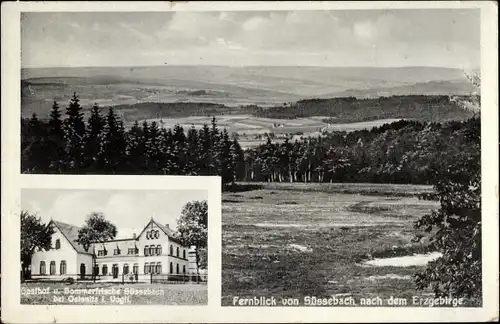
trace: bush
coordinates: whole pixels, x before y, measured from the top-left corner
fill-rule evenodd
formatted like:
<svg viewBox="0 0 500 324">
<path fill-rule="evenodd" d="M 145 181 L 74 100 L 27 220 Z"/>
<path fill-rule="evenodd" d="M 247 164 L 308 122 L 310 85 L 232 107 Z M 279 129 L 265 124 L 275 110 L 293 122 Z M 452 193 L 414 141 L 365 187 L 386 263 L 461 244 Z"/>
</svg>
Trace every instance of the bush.
<svg viewBox="0 0 500 324">
<path fill-rule="evenodd" d="M 67 277 L 69 278 L 65 278 L 63 281 L 65 284 L 70 285 L 75 283 L 75 279 L 72 277 Z"/>
<path fill-rule="evenodd" d="M 481 302 L 482 294 L 481 226 L 481 203 L 480 126 L 478 116 L 466 122 L 465 127 L 450 138 L 450 145 L 458 145 L 455 156 L 443 157 L 441 166 L 434 166 L 434 187 L 441 202 L 440 209 L 422 217 L 415 223 L 416 229 L 423 229 L 430 234 L 430 242 L 444 255 L 429 264 L 425 271 L 416 274 L 415 279 L 419 290 L 429 286 L 434 292 L 436 296 L 452 296 L 456 298 L 469 298 L 474 303 Z"/>
</svg>

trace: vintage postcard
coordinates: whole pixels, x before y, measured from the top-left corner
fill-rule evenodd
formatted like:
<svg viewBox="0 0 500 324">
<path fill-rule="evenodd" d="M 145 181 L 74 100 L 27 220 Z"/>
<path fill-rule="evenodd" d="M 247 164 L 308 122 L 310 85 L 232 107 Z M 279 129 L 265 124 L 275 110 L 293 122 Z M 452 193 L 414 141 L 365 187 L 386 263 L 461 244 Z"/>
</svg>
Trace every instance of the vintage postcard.
<svg viewBox="0 0 500 324">
<path fill-rule="evenodd" d="M 258 322 L 485 321 L 498 319 L 498 243 L 498 227 L 498 11 L 495 2 L 434 1 L 424 2 L 269 2 L 188 2 L 12 3 L 3 5 L 2 16 L 2 254 L 2 318 L 7 322 L 60 321 L 69 322 Z"/>
</svg>

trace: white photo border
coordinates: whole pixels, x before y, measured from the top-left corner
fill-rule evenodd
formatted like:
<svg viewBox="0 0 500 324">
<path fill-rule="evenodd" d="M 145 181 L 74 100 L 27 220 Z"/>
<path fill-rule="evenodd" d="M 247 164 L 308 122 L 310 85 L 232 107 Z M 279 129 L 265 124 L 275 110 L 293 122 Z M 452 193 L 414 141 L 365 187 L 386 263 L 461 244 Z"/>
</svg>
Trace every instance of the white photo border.
<svg viewBox="0 0 500 324">
<path fill-rule="evenodd" d="M 16 2 L 2 3 L 1 30 L 2 51 L 1 55 L 2 75 L 1 89 L 2 115 L 2 269 L 1 309 L 3 322 L 10 323 L 72 322 L 77 323 L 108 322 L 153 322 L 350 322 L 392 322 L 493 321 L 498 319 L 498 116 L 498 12 L 496 2 L 464 1 L 344 2 L 187 2 Z M 220 181 L 212 177 L 134 176 L 78 176 L 20 175 L 20 13 L 31 11 L 192 11 L 291 10 L 388 9 L 420 9 L 424 8 L 481 8 L 481 88 L 482 113 L 481 142 L 483 243 L 482 259 L 483 265 L 483 306 L 479 308 L 367 308 L 265 307 L 221 307 L 221 204 Z M 119 306 L 36 306 L 20 304 L 19 255 L 20 236 L 19 215 L 21 188 L 89 188 L 98 184 L 107 189 L 117 188 L 124 189 L 133 187 L 132 177 L 140 177 L 143 185 L 147 183 L 148 190 L 160 185 L 164 190 L 166 185 L 176 187 L 209 188 L 210 237 L 209 254 L 209 295 L 208 306 L 155 306 L 151 305 Z"/>
</svg>

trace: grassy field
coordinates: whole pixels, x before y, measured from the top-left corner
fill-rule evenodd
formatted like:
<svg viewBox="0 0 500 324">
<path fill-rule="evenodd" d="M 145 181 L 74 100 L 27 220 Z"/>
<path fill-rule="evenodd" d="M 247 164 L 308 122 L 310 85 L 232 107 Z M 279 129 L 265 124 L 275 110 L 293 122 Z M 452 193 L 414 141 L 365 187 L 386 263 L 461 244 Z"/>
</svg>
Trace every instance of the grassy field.
<svg viewBox="0 0 500 324">
<path fill-rule="evenodd" d="M 149 304 L 160 305 L 206 305 L 208 299 L 207 284 L 201 284 L 127 284 L 123 285 L 114 283 L 79 283 L 69 284 L 58 282 L 30 282 L 21 284 L 21 304 L 42 305 L 68 304 L 105 305 L 120 305 L 124 304 L 145 305 Z M 96 295 L 73 293 L 75 292 L 63 293 L 66 288 L 70 290 L 99 288 L 121 290 L 111 295 Z M 140 295 L 141 291 L 149 290 L 163 290 L 163 295 Z M 44 289 L 48 288 L 50 292 L 46 294 L 29 294 L 29 291 L 37 288 Z M 90 296 L 97 296 L 98 300 L 83 300 L 83 301 L 72 299 L 79 296 L 83 297 Z M 133 290 L 140 294 L 126 294 L 125 289 Z M 53 296 L 62 297 L 65 300 L 55 301 Z M 56 289 L 59 293 L 53 293 Z M 122 298 L 127 296 L 131 298 Z"/>
<path fill-rule="evenodd" d="M 230 134 L 235 133 L 239 134 L 238 141 L 243 148 L 253 147 L 266 142 L 266 134 L 274 133 L 277 137 L 272 142 L 283 142 L 285 135 L 294 140 L 309 136 L 317 136 L 321 135 L 322 131 L 351 131 L 363 129 L 369 129 L 380 126 L 386 123 L 391 123 L 399 119 L 383 119 L 371 121 L 354 123 L 328 124 L 322 121 L 328 116 L 316 116 L 307 118 L 287 119 L 278 119 L 257 117 L 246 114 L 232 114 L 228 115 L 215 115 L 218 126 L 227 130 Z M 210 125 L 212 117 L 208 116 L 192 116 L 181 118 L 160 118 L 145 119 L 149 122 L 155 121 L 159 124 L 163 122 L 163 126 L 167 128 L 172 128 L 177 124 L 181 125 L 186 130 L 193 126 L 198 129 L 202 128 L 204 124 Z M 134 123 L 130 122 L 129 127 Z"/>
<path fill-rule="evenodd" d="M 255 184 L 254 190 L 223 193 L 222 244 L 222 305 L 231 305 L 234 297 L 270 296 L 281 297 L 291 297 L 344 295 L 359 298 L 379 297 L 384 298 L 394 297 L 410 299 L 414 296 L 431 296 L 430 291 L 417 291 L 411 277 L 423 267 L 370 266 L 363 263 L 367 260 L 431 252 L 426 238 L 417 243 L 412 240 L 417 233 L 413 228 L 413 222 L 419 217 L 438 207 L 438 202 L 418 200 L 417 193 L 432 191 L 429 186 L 370 184 L 272 184 Z"/>
</svg>

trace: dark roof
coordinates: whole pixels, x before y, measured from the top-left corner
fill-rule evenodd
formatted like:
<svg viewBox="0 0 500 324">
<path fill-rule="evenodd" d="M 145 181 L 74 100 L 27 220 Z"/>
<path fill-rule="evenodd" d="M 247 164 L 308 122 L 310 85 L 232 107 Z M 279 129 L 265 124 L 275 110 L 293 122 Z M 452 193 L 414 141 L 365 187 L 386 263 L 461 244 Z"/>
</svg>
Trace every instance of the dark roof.
<svg viewBox="0 0 500 324">
<path fill-rule="evenodd" d="M 159 223 L 154 220 L 152 221 L 168 236 L 172 238 L 175 238 L 174 232 L 168 227 L 167 227 L 164 225 Z"/>
<path fill-rule="evenodd" d="M 82 245 L 78 244 L 76 240 L 78 239 L 78 233 L 81 228 L 76 226 L 58 221 L 51 220 L 51 224 L 52 222 L 60 231 L 70 243 L 72 246 L 78 253 L 91 254 L 84 249 Z"/>
<path fill-rule="evenodd" d="M 78 253 L 93 254 L 84 250 L 83 246 L 77 243 L 78 233 L 81 227 L 76 226 L 58 221 L 50 221 L 57 227 L 70 243 L 73 247 Z M 137 235 L 135 239 L 133 238 L 118 239 L 106 241 L 106 243 L 116 241 L 120 241 L 137 240 L 140 236 L 147 228 L 152 222 L 160 228 L 171 240 L 180 244 L 180 240 L 176 237 L 173 230 L 166 226 L 158 222 L 153 219 L 151 219 L 139 235 Z"/>
</svg>

